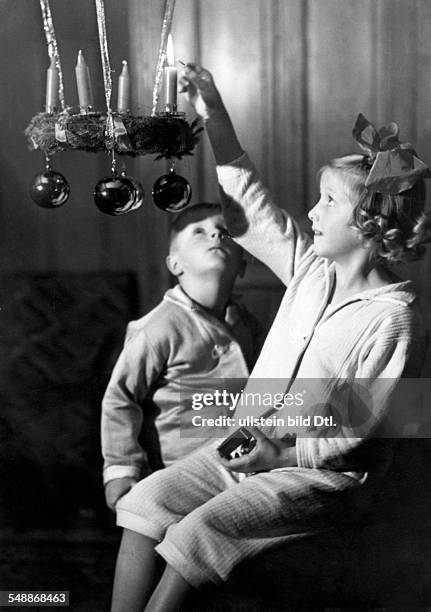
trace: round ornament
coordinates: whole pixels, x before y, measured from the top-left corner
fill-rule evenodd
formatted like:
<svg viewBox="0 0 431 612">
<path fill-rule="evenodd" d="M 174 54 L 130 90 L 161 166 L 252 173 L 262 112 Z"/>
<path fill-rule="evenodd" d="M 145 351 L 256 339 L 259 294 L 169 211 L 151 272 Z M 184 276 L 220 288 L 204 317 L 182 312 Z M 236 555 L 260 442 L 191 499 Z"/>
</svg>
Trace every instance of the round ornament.
<svg viewBox="0 0 431 612">
<path fill-rule="evenodd" d="M 154 183 L 152 192 L 153 200 L 157 207 L 165 211 L 172 212 L 179 212 L 185 208 L 190 202 L 192 191 L 190 184 L 185 178 L 179 175 L 173 169 L 167 174 L 162 176 Z"/>
<path fill-rule="evenodd" d="M 130 211 L 138 209 L 144 202 L 145 193 L 143 187 L 139 181 L 133 177 L 129 176 L 126 177 L 130 180 L 134 187 L 135 191 L 135 201 Z"/>
<path fill-rule="evenodd" d="M 114 216 L 122 215 L 135 209 L 137 193 L 135 187 L 130 178 L 123 175 L 114 174 L 103 178 L 96 184 L 94 192 L 94 200 L 96 205 L 101 212 Z"/>
<path fill-rule="evenodd" d="M 70 193 L 70 187 L 65 177 L 61 173 L 48 169 L 46 171 L 35 176 L 30 188 L 30 196 L 37 205 L 44 208 L 56 208 L 61 206 L 66 203 Z"/>
</svg>

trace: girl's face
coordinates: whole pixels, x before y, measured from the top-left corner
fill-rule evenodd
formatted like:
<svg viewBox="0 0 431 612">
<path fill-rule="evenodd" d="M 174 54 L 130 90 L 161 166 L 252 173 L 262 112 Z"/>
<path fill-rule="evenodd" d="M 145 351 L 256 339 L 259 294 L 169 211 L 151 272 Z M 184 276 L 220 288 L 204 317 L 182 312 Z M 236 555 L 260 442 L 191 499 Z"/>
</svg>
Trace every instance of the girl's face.
<svg viewBox="0 0 431 612">
<path fill-rule="evenodd" d="M 325 169 L 321 177 L 320 186 L 320 199 L 307 215 L 312 222 L 315 250 L 318 255 L 334 261 L 345 261 L 364 249 L 363 243 L 357 229 L 352 227 L 352 221 L 353 205 L 349 199 L 347 187 L 342 172 L 334 169 Z"/>
</svg>

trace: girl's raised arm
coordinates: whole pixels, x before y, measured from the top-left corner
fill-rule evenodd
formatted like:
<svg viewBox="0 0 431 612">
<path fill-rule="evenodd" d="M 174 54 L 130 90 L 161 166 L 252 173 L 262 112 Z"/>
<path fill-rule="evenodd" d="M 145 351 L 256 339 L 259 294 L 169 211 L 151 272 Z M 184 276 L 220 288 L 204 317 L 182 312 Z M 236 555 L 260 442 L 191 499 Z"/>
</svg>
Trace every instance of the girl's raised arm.
<svg viewBox="0 0 431 612">
<path fill-rule="evenodd" d="M 188 64 L 180 81 L 182 91 L 186 93 L 190 102 L 204 121 L 218 167 L 218 176 L 223 195 L 222 202 L 228 230 L 238 243 L 272 269 L 284 283 L 288 284 L 299 263 L 307 254 L 312 260 L 316 255 L 309 249 L 312 243 L 310 238 L 302 232 L 287 212 L 275 205 L 268 191 L 263 185 L 256 170 L 242 149 L 227 111 L 210 73 L 196 64 Z"/>
</svg>

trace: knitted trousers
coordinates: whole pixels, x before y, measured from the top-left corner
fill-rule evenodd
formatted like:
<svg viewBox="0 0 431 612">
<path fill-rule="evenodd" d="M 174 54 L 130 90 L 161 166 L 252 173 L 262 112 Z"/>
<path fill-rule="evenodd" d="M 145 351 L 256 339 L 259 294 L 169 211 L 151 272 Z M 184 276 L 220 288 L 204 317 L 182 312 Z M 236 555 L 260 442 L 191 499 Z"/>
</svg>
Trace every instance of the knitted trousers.
<svg viewBox="0 0 431 612">
<path fill-rule="evenodd" d="M 208 447 L 167 468 L 154 473 L 138 483 L 117 503 L 117 525 L 158 540 L 156 551 L 194 587 L 210 582 L 219 583 L 227 579 L 233 568 L 243 560 L 298 538 L 331 529 L 347 515 L 351 518 L 358 514 L 366 485 L 351 476 L 340 472 L 303 468 L 293 468 L 260 473 L 247 477 L 230 472 L 218 462 L 215 447 Z"/>
</svg>

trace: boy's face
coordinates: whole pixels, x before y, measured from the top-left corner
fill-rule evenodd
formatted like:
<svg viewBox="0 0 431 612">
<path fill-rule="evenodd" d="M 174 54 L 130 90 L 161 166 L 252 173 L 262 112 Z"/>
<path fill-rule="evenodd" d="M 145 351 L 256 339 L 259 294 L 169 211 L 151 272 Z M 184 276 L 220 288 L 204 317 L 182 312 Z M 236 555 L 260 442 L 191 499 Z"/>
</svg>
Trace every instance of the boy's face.
<svg viewBox="0 0 431 612">
<path fill-rule="evenodd" d="M 229 236 L 222 214 L 215 213 L 209 216 L 190 221 L 175 237 L 171 246 L 168 264 L 170 271 L 175 275 L 190 274 L 198 277 L 213 272 L 221 273 L 228 272 L 234 277 L 241 271 L 244 265 L 242 250 Z"/>
<path fill-rule="evenodd" d="M 312 223 L 315 250 L 318 255 L 335 261 L 347 258 L 364 249 L 364 245 L 358 232 L 352 225 L 353 204 L 351 203 L 342 173 L 328 168 L 322 175 L 320 185 L 320 198 L 316 205 L 310 211 L 308 215 Z"/>
</svg>

